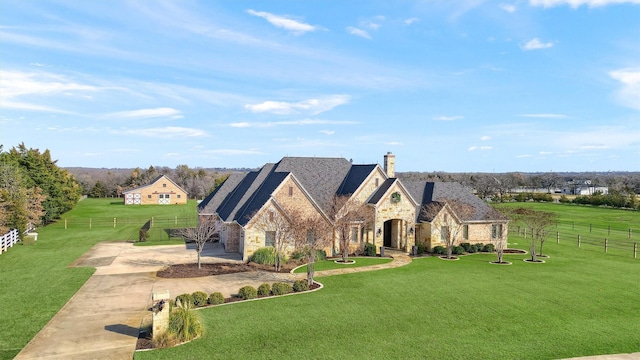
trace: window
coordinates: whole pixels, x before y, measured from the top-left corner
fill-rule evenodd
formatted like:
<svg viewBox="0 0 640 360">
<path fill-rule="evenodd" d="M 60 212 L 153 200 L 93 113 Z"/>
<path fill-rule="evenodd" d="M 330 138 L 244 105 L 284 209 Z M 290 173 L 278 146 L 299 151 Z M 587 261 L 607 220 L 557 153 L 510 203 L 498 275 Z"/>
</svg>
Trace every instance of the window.
<svg viewBox="0 0 640 360">
<path fill-rule="evenodd" d="M 178 199 L 182 197 L 181 196 L 179 193 L 177 196 Z"/>
<path fill-rule="evenodd" d="M 162 184 L 163 188 L 166 188 L 166 183 L 164 183 Z"/>
<path fill-rule="evenodd" d="M 379 187 L 379 178 L 376 177 L 375 180 L 375 187 Z"/>
<path fill-rule="evenodd" d="M 493 224 L 492 227 L 492 239 L 497 239 L 502 238 L 502 224 Z"/>
<path fill-rule="evenodd" d="M 148 199 L 151 199 L 152 197 L 152 195 L 148 195 Z"/>
<path fill-rule="evenodd" d="M 276 232 L 274 231 L 265 231 L 265 246 L 268 246 L 275 247 L 275 236 Z"/>
<path fill-rule="evenodd" d="M 352 227 L 351 230 L 351 242 L 353 243 L 357 243 L 358 241 L 358 227 Z"/>
<path fill-rule="evenodd" d="M 468 225 L 463 225 L 463 238 L 464 240 L 468 240 L 469 236 L 468 230 Z"/>
<path fill-rule="evenodd" d="M 441 241 L 447 241 L 449 238 L 449 227 L 447 226 L 441 226 L 440 233 Z"/>
<path fill-rule="evenodd" d="M 289 186 L 288 193 L 289 196 L 293 196 L 293 186 Z"/>
</svg>

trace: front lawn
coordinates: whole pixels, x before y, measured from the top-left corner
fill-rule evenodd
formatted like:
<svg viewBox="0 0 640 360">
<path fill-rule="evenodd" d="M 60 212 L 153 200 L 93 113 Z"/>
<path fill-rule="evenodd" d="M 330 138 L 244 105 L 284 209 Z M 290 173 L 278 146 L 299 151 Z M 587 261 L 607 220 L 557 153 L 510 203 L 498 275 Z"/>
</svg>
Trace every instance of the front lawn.
<svg viewBox="0 0 640 360">
<path fill-rule="evenodd" d="M 355 260 L 355 263 L 341 264 L 336 263 L 335 260 L 338 260 L 342 258 L 333 259 L 329 259 L 316 262 L 314 270 L 317 271 L 329 270 L 338 269 L 353 268 L 360 267 L 383 264 L 391 262 L 393 259 L 389 258 L 369 257 L 349 257 L 349 260 Z M 307 269 L 306 264 L 294 270 L 294 273 L 306 273 Z"/>
<path fill-rule="evenodd" d="M 545 250 L 550 257 L 545 264 L 532 264 L 522 261 L 528 255 L 505 255 L 505 259 L 514 263 L 506 266 L 490 265 L 496 255 L 482 254 L 463 256 L 458 262 L 443 261 L 435 257 L 418 258 L 406 267 L 318 278 L 326 286 L 318 292 L 205 309 L 198 312 L 205 323 L 206 332 L 203 338 L 175 348 L 136 353 L 135 359 L 228 358 L 275 358 L 358 359 L 385 358 L 500 359 L 549 359 L 640 351 L 640 311 L 640 259 L 582 250 L 572 244 L 550 243 Z"/>
<path fill-rule="evenodd" d="M 175 205 L 125 206 L 117 199 L 85 199 L 56 222 L 38 230 L 38 240 L 31 245 L 18 244 L 0 256 L 0 336 L 0 359 L 12 359 L 40 330 L 78 290 L 94 272 L 95 268 L 67 268 L 71 263 L 100 241 L 120 241 L 137 239 L 139 230 L 146 220 L 153 216 L 160 217 L 178 216 L 185 212 L 195 212 L 196 201 L 183 205 Z M 116 217 L 116 227 L 112 224 Z"/>
</svg>

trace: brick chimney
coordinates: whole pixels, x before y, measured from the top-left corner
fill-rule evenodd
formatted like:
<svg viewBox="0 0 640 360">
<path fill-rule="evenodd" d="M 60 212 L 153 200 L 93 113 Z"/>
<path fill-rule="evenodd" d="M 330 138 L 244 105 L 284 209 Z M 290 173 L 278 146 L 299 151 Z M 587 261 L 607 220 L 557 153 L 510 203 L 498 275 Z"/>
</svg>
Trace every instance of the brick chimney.
<svg viewBox="0 0 640 360">
<path fill-rule="evenodd" d="M 395 178 L 395 155 L 391 152 L 387 152 L 387 153 L 384 157 L 384 170 L 389 178 Z"/>
</svg>

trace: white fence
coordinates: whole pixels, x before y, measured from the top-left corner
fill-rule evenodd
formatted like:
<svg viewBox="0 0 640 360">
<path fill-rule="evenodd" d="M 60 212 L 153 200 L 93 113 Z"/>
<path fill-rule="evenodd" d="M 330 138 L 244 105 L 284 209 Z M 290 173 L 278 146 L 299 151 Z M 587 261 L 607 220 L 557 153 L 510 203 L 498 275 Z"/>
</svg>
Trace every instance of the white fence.
<svg viewBox="0 0 640 360">
<path fill-rule="evenodd" d="M 19 240 L 18 233 L 18 229 L 14 229 L 1 236 L 0 237 L 0 254 L 4 253 L 6 251 L 11 247 L 16 244 Z"/>
</svg>

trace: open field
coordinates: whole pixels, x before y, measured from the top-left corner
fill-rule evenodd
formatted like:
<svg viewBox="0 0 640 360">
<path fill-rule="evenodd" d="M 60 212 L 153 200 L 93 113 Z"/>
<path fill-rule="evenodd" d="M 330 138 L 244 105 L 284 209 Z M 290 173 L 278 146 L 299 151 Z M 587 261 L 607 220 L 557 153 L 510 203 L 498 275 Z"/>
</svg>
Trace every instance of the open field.
<svg viewBox="0 0 640 360">
<path fill-rule="evenodd" d="M 121 201 L 116 203 L 117 199 L 86 199 L 78 204 L 73 210 L 63 215 L 62 219 L 39 230 L 38 240 L 32 245 L 16 245 L 0 257 L 0 331 L 0 359 L 12 359 L 27 343 L 53 316 L 86 281 L 94 272 L 94 268 L 70 268 L 66 267 L 99 241 L 120 241 L 137 239 L 139 229 L 150 216 L 168 216 L 179 215 L 183 212 L 195 211 L 195 201 L 186 205 L 159 206 L 124 206 Z M 88 224 L 88 218 L 109 218 L 141 219 L 116 226 L 83 226 L 64 228 L 64 219 L 83 220 L 83 224 Z"/>
</svg>

